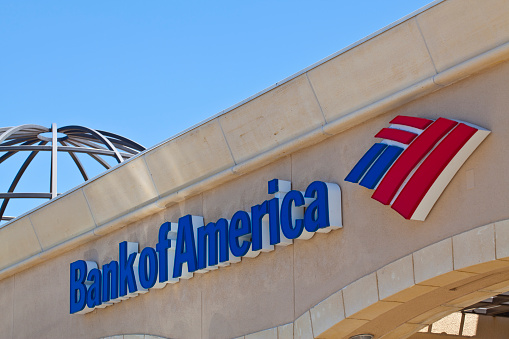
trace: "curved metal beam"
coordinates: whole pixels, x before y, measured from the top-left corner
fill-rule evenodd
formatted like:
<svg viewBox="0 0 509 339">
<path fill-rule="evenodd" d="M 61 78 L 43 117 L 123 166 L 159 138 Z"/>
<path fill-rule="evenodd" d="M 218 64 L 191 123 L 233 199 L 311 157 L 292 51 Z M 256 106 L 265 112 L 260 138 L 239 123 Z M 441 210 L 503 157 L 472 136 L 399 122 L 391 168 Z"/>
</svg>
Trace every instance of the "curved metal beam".
<svg viewBox="0 0 509 339">
<path fill-rule="evenodd" d="M 11 185 L 8 190 L 8 193 L 12 193 L 19 182 L 19 181 L 29 165 L 35 157 L 39 152 L 40 151 L 33 151 L 35 152 L 31 152 L 19 170 L 12 182 Z M 5 198 L 0 208 L 0 218 L 2 217 L 6 209 L 7 205 L 9 201 L 9 198 Z M 43 141 L 39 143 L 39 145 L 43 145 L 47 143 L 46 141 Z"/>
<path fill-rule="evenodd" d="M 67 135 L 72 140 L 79 141 L 84 144 L 91 147 L 101 147 L 103 144 L 99 144 L 97 139 L 89 134 L 83 133 L 79 131 L 75 131 L 73 132 L 69 131 Z M 117 139 L 108 138 L 112 145 L 118 149 L 129 153 L 135 155 L 141 151 L 137 150 L 138 146 L 133 144 L 128 143 Z"/>
<path fill-rule="evenodd" d="M 102 155 L 111 156 L 117 158 L 117 154 L 122 160 L 123 162 L 124 158 L 128 158 L 132 157 L 132 155 L 127 153 L 121 153 L 117 151 L 112 151 L 104 149 L 92 149 L 84 147 L 79 147 L 60 146 L 62 147 L 58 147 L 58 151 L 66 152 L 87 153 L 98 154 Z M 69 142 L 68 139 L 67 142 Z"/>
<path fill-rule="evenodd" d="M 5 143 L 0 144 L 0 146 L 8 146 L 29 141 L 33 141 L 33 143 L 40 141 L 41 141 L 40 139 L 31 137 L 25 137 L 27 138 L 22 138 L 14 139 L 7 141 L 3 142 Z"/>
<path fill-rule="evenodd" d="M 123 137 L 107 132 L 105 132 L 105 135 L 108 135 L 108 140 L 114 145 L 118 147 L 120 145 L 132 149 L 136 153 L 140 152 L 145 150 L 145 148 L 139 144 L 135 143 L 135 142 Z M 77 138 L 81 138 L 96 142 L 96 138 L 89 135 L 80 131 L 66 131 L 67 135 L 74 139 Z M 100 131 L 101 133 L 104 131 Z"/>
<path fill-rule="evenodd" d="M 102 149 L 106 150 L 108 149 L 101 144 L 98 144 L 96 140 L 78 138 L 73 136 L 73 137 L 70 138 L 69 141 L 73 141 L 76 143 L 82 144 L 89 147 L 98 149 Z"/>
<path fill-rule="evenodd" d="M 129 158 L 133 155 L 124 153 L 119 153 L 118 151 L 114 151 L 97 149 L 93 149 L 82 147 L 76 147 L 62 146 L 57 149 L 60 152 L 90 153 L 103 155 L 110 156 L 117 158 L 117 154 L 123 161 L 123 157 Z M 0 146 L 0 152 L 4 151 L 4 152 L 12 150 L 13 151 L 52 151 L 52 146 L 41 146 L 37 145 L 33 146 L 25 145 L 20 145 L 18 146 Z"/>
<path fill-rule="evenodd" d="M 70 140 L 78 141 L 79 142 L 87 146 L 92 147 L 103 149 L 107 149 L 106 148 L 99 144 L 94 144 L 97 143 L 97 139 L 93 138 L 90 138 L 89 136 L 82 134 L 72 134 L 74 135 L 70 135 Z M 139 153 L 139 152 L 129 147 L 122 144 L 118 143 L 118 141 L 112 140 L 110 140 L 115 147 L 120 150 L 134 154 L 132 155 Z"/>
<path fill-rule="evenodd" d="M 7 152 L 7 153 L 0 157 L 0 164 L 2 163 L 9 158 L 16 154 L 19 151 L 9 152 L 11 151 Z M 38 140 L 31 142 L 27 142 L 21 145 L 24 145 L 22 146 L 32 145 L 38 141 Z"/>
<path fill-rule="evenodd" d="M 21 130 L 26 129 L 32 128 L 37 130 L 41 130 L 41 133 L 48 132 L 49 130 L 50 129 L 39 125 L 25 124 L 26 125 L 22 125 L 14 127 L 13 127 L 7 130 L 0 135 L 0 143 L 4 142 L 8 137 L 12 135 L 16 132 Z"/>
<path fill-rule="evenodd" d="M 117 139 L 127 144 L 131 145 L 131 148 L 133 148 L 139 151 L 143 151 L 147 149 L 146 148 L 140 144 L 139 144 L 132 140 L 127 138 L 110 132 L 104 131 L 99 130 L 98 132 L 102 133 L 103 135 Z"/>
<path fill-rule="evenodd" d="M 66 126 L 59 129 L 58 128 L 59 133 L 61 131 L 65 131 L 66 128 L 72 129 L 76 129 L 88 132 L 90 133 L 97 138 L 105 143 L 109 150 L 114 151 L 114 152 L 118 162 L 120 163 L 123 162 L 123 159 L 119 152 L 116 149 L 107 138 L 102 135 L 102 134 L 95 130 L 90 128 L 79 126 Z"/>
<path fill-rule="evenodd" d="M 75 133 L 71 134 L 71 133 L 67 135 L 71 138 L 69 139 L 73 140 L 78 141 L 90 147 L 108 149 L 105 147 L 103 147 L 104 144 L 99 143 L 98 139 L 87 134 L 79 133 Z M 110 141 L 114 147 L 119 148 L 120 148 L 118 142 L 119 141 L 111 140 Z"/>
<path fill-rule="evenodd" d="M 131 156 L 139 153 L 139 152 L 133 149 L 123 145 L 117 144 L 115 142 L 111 142 L 116 146 L 116 148 L 125 152 L 127 152 L 132 155 Z"/>
<path fill-rule="evenodd" d="M 75 163 L 83 177 L 86 182 L 88 180 L 88 176 L 78 157 L 73 153 L 75 152 L 69 152 L 69 154 Z M 63 146 L 67 146 L 67 144 L 65 142 L 61 141 L 60 142 Z"/>
<path fill-rule="evenodd" d="M 84 147 L 78 147 L 60 146 L 62 147 L 58 147 L 58 151 L 65 152 L 87 153 L 98 154 L 102 155 L 111 156 L 117 158 L 117 154 L 122 160 L 123 162 L 124 158 L 129 158 L 133 156 L 130 154 L 125 153 L 121 153 L 117 151 L 104 150 L 98 149 L 92 149 Z M 30 146 L 33 147 L 35 146 Z"/>
<path fill-rule="evenodd" d="M 125 137 L 105 131 L 96 130 L 87 127 L 71 125 L 56 129 L 56 124 L 52 124 L 51 128 L 33 124 L 26 124 L 13 127 L 0 127 L 0 152 L 5 152 L 0 157 L 0 164 L 21 151 L 31 151 L 30 155 L 26 158 L 11 184 L 7 193 L 0 193 L 0 199 L 4 199 L 0 207 L 0 221 L 13 219 L 4 215 L 10 198 L 56 198 L 56 156 L 58 152 L 68 152 L 85 180 L 90 180 L 85 167 L 77 153 L 86 153 L 106 169 L 110 169 L 111 165 L 106 161 L 105 156 L 111 156 L 119 163 L 134 156 L 141 151 L 146 150 L 143 146 Z M 26 170 L 36 155 L 42 151 L 52 151 L 50 186 L 50 193 L 13 193 Z M 47 137 L 40 134 L 52 131 L 52 137 Z M 57 132 L 64 133 L 65 136 L 58 138 Z"/>
<path fill-rule="evenodd" d="M 100 157 L 91 153 L 87 153 L 87 154 L 99 163 L 104 167 L 107 169 L 109 169 L 112 167 L 107 162 Z M 67 143 L 68 143 L 74 146 L 77 146 L 77 144 L 73 142 L 68 140 Z"/>
</svg>

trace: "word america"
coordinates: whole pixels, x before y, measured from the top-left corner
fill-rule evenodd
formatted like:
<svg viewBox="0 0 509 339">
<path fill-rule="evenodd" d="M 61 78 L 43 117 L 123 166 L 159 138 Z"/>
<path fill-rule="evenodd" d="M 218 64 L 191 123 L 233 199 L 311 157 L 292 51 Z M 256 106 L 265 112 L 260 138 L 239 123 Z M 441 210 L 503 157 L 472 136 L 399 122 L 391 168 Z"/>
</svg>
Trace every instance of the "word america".
<svg viewBox="0 0 509 339">
<path fill-rule="evenodd" d="M 274 251 L 274 245 L 286 246 L 292 244 L 294 239 L 309 239 L 317 232 L 326 233 L 342 227 L 341 204 L 341 190 L 337 184 L 316 181 L 310 184 L 304 192 L 291 189 L 291 182 L 275 179 L 268 182 L 268 194 L 274 194 L 274 198 L 252 207 L 250 212 L 238 211 L 228 220 L 222 218 L 204 225 L 203 217 L 187 215 L 179 219 L 177 223 L 164 222 L 160 227 L 156 248 L 146 247 L 138 254 L 138 243 L 124 241 L 119 244 L 119 260 L 103 265 L 100 270 L 95 262 L 79 260 L 70 264 L 70 313 L 85 314 L 97 308 L 103 308 L 146 292 L 151 288 L 161 289 L 169 283 L 177 283 L 180 278 L 189 279 L 193 277 L 193 272 L 203 273 L 239 262 L 243 256 L 254 258 L 262 252 Z"/>
</svg>

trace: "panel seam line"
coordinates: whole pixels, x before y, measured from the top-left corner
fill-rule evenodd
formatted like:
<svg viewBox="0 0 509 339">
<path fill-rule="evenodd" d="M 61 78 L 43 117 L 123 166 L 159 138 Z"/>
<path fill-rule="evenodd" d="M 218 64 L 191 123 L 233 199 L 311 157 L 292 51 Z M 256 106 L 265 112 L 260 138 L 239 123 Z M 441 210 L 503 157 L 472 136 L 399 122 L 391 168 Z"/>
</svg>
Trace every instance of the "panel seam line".
<svg viewBox="0 0 509 339">
<path fill-rule="evenodd" d="M 324 120 L 324 125 L 328 123 L 319 100 L 318 99 L 317 95 L 314 88 L 308 75 L 308 72 L 306 72 L 305 75 L 312 92 L 317 103 L 321 113 Z"/>
<path fill-rule="evenodd" d="M 439 73 L 436 66 L 430 51 L 429 47 L 419 24 L 417 17 L 414 18 L 418 30 L 423 42 L 427 52 L 430 60 L 432 64 L 435 71 L 435 75 L 433 76 L 432 77 L 434 83 L 439 86 L 443 87 L 443 85 L 440 85 L 436 83 L 434 79 L 437 74 Z"/>
<path fill-rule="evenodd" d="M 218 117 L 217 121 L 224 138 L 226 144 L 231 156 L 232 160 L 234 163 L 234 165 L 237 165 L 237 163 L 235 159 L 232 151 L 225 133 L 222 126 L 219 118 Z"/>
</svg>

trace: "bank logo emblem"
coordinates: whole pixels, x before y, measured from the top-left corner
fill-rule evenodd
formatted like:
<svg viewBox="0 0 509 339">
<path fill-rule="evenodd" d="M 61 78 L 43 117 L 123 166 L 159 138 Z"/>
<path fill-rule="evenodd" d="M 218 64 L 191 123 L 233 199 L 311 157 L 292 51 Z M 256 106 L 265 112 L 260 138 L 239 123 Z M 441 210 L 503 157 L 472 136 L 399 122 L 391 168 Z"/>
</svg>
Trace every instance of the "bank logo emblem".
<svg viewBox="0 0 509 339">
<path fill-rule="evenodd" d="M 369 189 L 375 189 L 372 198 L 385 205 L 389 205 L 406 219 L 424 221 L 431 209 L 448 184 L 462 165 L 488 135 L 490 131 L 472 124 L 441 118 L 435 120 L 406 116 L 398 116 L 390 122 L 390 128 L 384 128 L 374 136 L 384 140 L 373 145 L 358 162 L 345 179 L 350 182 L 357 183 Z"/>
</svg>

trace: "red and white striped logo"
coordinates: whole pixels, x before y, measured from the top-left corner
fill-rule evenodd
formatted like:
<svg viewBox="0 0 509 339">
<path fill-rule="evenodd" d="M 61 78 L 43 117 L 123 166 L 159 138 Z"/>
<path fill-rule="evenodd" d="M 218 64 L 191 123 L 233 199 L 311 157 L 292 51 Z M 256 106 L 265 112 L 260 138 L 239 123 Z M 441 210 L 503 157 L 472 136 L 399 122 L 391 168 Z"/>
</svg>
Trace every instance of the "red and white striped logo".
<svg viewBox="0 0 509 339">
<path fill-rule="evenodd" d="M 355 166 L 344 180 L 357 183 L 374 191 L 372 198 L 391 207 L 407 219 L 416 220 L 424 220 L 445 188 L 463 164 L 473 152 L 488 135 L 490 131 L 468 123 L 439 118 L 435 121 L 421 118 L 405 116 L 398 116 L 390 122 L 390 127 L 382 129 L 375 137 L 384 139 L 372 146 Z"/>
</svg>

